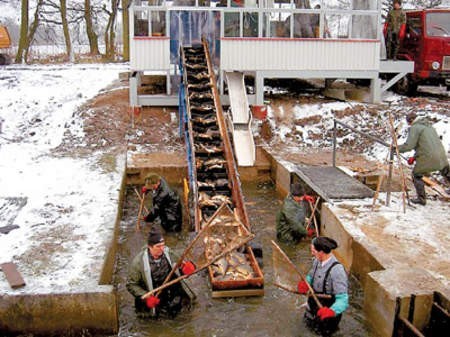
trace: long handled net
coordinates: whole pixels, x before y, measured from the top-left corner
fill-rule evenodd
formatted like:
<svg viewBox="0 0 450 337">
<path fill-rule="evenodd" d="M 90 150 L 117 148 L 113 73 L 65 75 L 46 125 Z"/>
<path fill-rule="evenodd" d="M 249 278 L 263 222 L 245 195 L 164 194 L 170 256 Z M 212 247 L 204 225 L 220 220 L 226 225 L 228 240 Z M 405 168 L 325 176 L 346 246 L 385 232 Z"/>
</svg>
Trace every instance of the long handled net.
<svg viewBox="0 0 450 337">
<path fill-rule="evenodd" d="M 254 236 L 237 218 L 227 205 L 223 203 L 187 247 L 161 286 L 145 294 L 143 299 L 155 293 L 159 294 L 161 290 L 192 275 L 183 275 L 171 280 L 174 273 L 181 266 L 182 262 L 188 260 L 194 263 L 196 268 L 193 274 L 197 273 L 206 268 L 228 254 L 236 250 L 254 238 Z"/>
<path fill-rule="evenodd" d="M 297 286 L 300 279 L 306 281 L 306 279 L 302 272 L 298 269 L 295 266 L 280 247 L 272 240 L 272 253 L 274 276 L 274 285 L 284 290 L 295 293 L 298 293 Z M 309 292 L 316 302 L 319 308 L 323 307 L 322 306 L 313 290 L 311 286 L 307 283 L 308 284 Z"/>
</svg>

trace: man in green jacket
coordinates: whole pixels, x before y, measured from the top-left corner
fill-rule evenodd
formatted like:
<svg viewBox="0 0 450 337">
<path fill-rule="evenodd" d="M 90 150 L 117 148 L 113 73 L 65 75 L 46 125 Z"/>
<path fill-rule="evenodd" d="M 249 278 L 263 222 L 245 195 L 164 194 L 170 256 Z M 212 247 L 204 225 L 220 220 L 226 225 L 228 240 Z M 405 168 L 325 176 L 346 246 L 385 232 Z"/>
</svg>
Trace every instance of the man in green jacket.
<svg viewBox="0 0 450 337">
<path fill-rule="evenodd" d="M 139 316 L 157 318 L 161 313 L 165 314 L 170 318 L 175 317 L 181 309 L 183 305 L 188 305 L 195 299 L 195 295 L 184 280 L 174 284 L 162 290 L 158 296 L 154 294 L 144 298 L 145 294 L 161 286 L 173 267 L 176 261 L 170 252 L 169 248 L 165 246 L 164 238 L 158 228 L 153 227 L 149 234 L 147 244 L 133 260 L 129 270 L 126 286 L 127 290 L 135 297 L 135 306 L 136 312 Z M 194 263 L 187 261 L 181 265 L 181 269 L 176 271 L 173 278 L 180 276 L 180 273 L 188 275 L 193 273 L 195 269 Z"/>
<path fill-rule="evenodd" d="M 307 231 L 305 227 L 305 220 L 310 214 L 309 205 L 307 199 L 304 198 L 304 191 L 301 185 L 296 183 L 291 186 L 291 192 L 285 199 L 281 208 L 276 217 L 276 227 L 277 239 L 282 242 L 289 244 L 295 244 L 299 243 L 301 239 L 307 235 Z"/>
<path fill-rule="evenodd" d="M 393 8 L 389 12 L 387 16 L 387 58 L 396 60 L 399 47 L 400 41 L 404 36 L 405 32 L 406 16 L 404 12 L 401 7 L 401 0 L 393 0 Z"/>
<path fill-rule="evenodd" d="M 415 156 L 408 159 L 408 163 L 411 165 L 415 162 L 413 170 L 413 181 L 417 194 L 417 198 L 410 201 L 417 204 L 426 205 L 426 200 L 425 185 L 422 177 L 436 171 L 440 171 L 441 175 L 447 179 L 450 183 L 450 172 L 448 159 L 445 150 L 437 133 L 430 123 L 426 118 L 417 117 L 416 113 L 412 112 L 406 116 L 407 123 L 410 125 L 409 133 L 405 143 L 398 147 L 400 153 L 415 150 Z"/>
</svg>

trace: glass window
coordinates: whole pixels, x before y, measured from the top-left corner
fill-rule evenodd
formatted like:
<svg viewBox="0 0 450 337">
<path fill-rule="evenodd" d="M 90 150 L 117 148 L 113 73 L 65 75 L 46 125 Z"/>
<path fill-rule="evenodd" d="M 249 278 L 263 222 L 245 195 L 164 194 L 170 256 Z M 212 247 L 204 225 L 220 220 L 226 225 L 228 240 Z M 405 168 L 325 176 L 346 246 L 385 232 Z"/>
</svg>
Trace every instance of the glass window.
<svg viewBox="0 0 450 337">
<path fill-rule="evenodd" d="M 152 36 L 164 36 L 166 35 L 165 31 L 166 31 L 165 11 L 151 11 L 151 24 Z"/>
<path fill-rule="evenodd" d="M 147 36 L 149 35 L 148 26 L 148 16 L 147 11 L 135 11 L 134 14 L 135 18 L 134 19 L 134 36 Z"/>
<path fill-rule="evenodd" d="M 450 12 L 436 12 L 434 13 L 427 13 L 426 18 L 426 31 L 428 36 L 437 36 L 446 37 L 450 36 Z"/>
<path fill-rule="evenodd" d="M 331 14 L 329 15 L 325 15 L 325 22 L 328 28 L 328 37 L 333 38 L 349 38 L 349 26 L 351 15 L 349 14 Z"/>
<path fill-rule="evenodd" d="M 258 13 L 256 12 L 246 12 L 244 13 L 243 14 L 243 36 L 246 37 L 258 37 Z"/>
</svg>

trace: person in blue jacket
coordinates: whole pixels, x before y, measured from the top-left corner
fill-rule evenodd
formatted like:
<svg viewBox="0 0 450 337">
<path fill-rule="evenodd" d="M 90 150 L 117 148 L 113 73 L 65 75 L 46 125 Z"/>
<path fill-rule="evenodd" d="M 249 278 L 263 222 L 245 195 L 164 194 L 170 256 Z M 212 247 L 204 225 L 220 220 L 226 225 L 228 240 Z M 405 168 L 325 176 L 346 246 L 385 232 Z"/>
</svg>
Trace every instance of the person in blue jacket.
<svg viewBox="0 0 450 337">
<path fill-rule="evenodd" d="M 349 307 L 348 284 L 348 277 L 343 265 L 338 262 L 332 251 L 338 246 L 336 241 L 328 237 L 321 236 L 312 240 L 311 247 L 311 252 L 314 257 L 312 267 L 306 277 L 306 280 L 301 280 L 298 284 L 298 291 L 302 294 L 307 294 L 309 289 L 308 284 L 310 285 L 316 294 L 330 295 L 317 297 L 322 306 L 320 309 L 312 296 L 308 296 L 308 305 L 304 316 L 306 323 L 310 328 L 324 336 L 329 336 L 337 330 L 343 312 Z"/>
</svg>

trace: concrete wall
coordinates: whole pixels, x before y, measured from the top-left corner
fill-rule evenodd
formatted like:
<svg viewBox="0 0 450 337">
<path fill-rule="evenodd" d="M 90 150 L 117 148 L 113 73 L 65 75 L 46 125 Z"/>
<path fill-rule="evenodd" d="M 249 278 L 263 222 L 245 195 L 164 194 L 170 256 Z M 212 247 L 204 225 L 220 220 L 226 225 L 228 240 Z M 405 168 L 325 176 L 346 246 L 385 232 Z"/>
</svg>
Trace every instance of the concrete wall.
<svg viewBox="0 0 450 337">
<path fill-rule="evenodd" d="M 70 293 L 27 295 L 0 295 L 0 332 L 19 333 L 31 332 L 35 334 L 53 334 L 71 331 L 78 332 L 87 329 L 92 333 L 117 333 L 118 327 L 117 298 L 113 286 L 99 286 L 95 291 L 82 293 Z"/>
<path fill-rule="evenodd" d="M 400 316 L 404 318 L 408 318 L 411 293 L 416 295 L 414 315 L 412 322 L 420 331 L 426 326 L 430 318 L 431 307 L 433 300 L 433 289 L 439 289 L 439 282 L 430 274 L 426 270 L 406 267 L 398 267 L 374 272 L 368 274 L 366 284 L 364 288 L 364 309 L 368 322 L 379 337 L 391 337 L 393 332 L 396 302 L 397 297 L 401 298 L 401 305 Z"/>
</svg>

